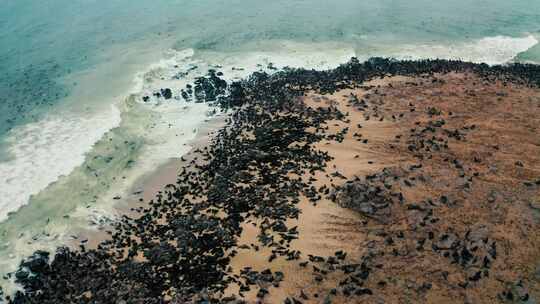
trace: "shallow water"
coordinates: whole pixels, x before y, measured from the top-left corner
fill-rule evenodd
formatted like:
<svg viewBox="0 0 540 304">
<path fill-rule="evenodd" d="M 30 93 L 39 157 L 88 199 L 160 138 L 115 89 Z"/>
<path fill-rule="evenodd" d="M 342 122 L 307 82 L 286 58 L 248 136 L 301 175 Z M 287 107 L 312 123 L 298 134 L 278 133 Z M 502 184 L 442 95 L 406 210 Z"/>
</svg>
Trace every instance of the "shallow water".
<svg viewBox="0 0 540 304">
<path fill-rule="evenodd" d="M 222 71 L 227 80 L 244 77 L 252 71 L 266 68 L 270 62 L 278 67 L 293 66 L 323 69 L 333 67 L 355 55 L 363 60 L 373 56 L 405 58 L 452 58 L 497 64 L 513 61 L 540 62 L 540 1 L 519 0 L 515 1 L 488 0 L 464 1 L 391 0 L 371 1 L 346 0 L 334 1 L 243 1 L 237 0 L 163 1 L 122 0 L 102 1 L 69 1 L 5 0 L 0 3 L 0 137 L 0 262 L 0 273 L 12 271 L 21 257 L 38 248 L 53 248 L 64 243 L 78 228 L 99 227 L 114 218 L 113 197 L 125 197 L 134 182 L 168 160 L 189 150 L 189 143 L 208 116 L 209 105 L 183 102 L 179 97 L 167 101 L 155 98 L 143 103 L 142 98 L 168 86 L 177 96 L 180 89 L 211 68 Z"/>
</svg>

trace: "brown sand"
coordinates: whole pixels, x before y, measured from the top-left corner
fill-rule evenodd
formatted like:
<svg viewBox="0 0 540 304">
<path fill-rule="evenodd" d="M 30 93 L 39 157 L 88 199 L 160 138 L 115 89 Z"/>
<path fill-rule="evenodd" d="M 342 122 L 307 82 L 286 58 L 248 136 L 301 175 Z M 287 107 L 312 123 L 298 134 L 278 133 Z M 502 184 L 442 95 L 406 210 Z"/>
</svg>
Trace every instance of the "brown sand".
<svg viewBox="0 0 540 304">
<path fill-rule="evenodd" d="M 347 180 L 327 175 L 337 171 L 348 179 L 378 172 L 385 168 L 405 170 L 412 164 L 423 163 L 423 168 L 415 177 L 411 171 L 405 173 L 413 185 L 400 187 L 406 202 L 418 202 L 447 195 L 455 204 L 434 209 L 438 222 L 428 228 L 437 235 L 450 230 L 462 235 L 471 228 L 487 227 L 490 239 L 496 240 L 500 252 L 488 277 L 472 283 L 465 289 L 458 285 L 471 274 L 430 249 L 415 251 L 415 242 L 422 238 L 423 228 L 417 228 L 422 214 L 411 212 L 402 206 L 393 207 L 391 216 L 383 223 L 369 219 L 353 211 L 342 208 L 327 199 L 321 199 L 315 207 L 306 197 L 299 203 L 302 213 L 298 221 L 291 221 L 288 226 L 298 226 L 300 238 L 292 243 L 291 249 L 301 250 L 304 260 L 308 254 L 328 256 L 341 249 L 348 252 L 348 258 L 353 261 L 371 250 L 384 255 L 376 259 L 383 267 L 371 275 L 366 285 L 374 290 L 374 295 L 353 298 L 333 297 L 332 303 L 490 303 L 498 301 L 500 293 L 520 280 L 525 282 L 525 290 L 538 299 L 540 295 L 539 283 L 535 273 L 540 265 L 540 249 L 538 201 L 540 197 L 538 188 L 527 189 L 523 182 L 540 178 L 540 91 L 511 84 L 484 83 L 474 75 L 450 74 L 433 78 L 394 77 L 368 82 L 363 89 L 343 90 L 332 95 L 309 95 L 303 100 L 309 107 L 325 107 L 333 104 L 344 113 L 349 112 L 349 123 L 335 121 L 328 124 L 329 129 L 336 132 L 348 126 L 349 130 L 342 142 L 323 142 L 317 147 L 335 158 L 327 165 L 327 172 L 316 176 L 315 187 L 342 184 Z M 261 300 L 256 298 L 256 289 L 245 294 L 247 302 L 280 303 L 287 297 L 301 298 L 300 291 L 309 296 L 301 300 L 305 303 L 323 303 L 323 295 L 341 279 L 335 276 L 321 283 L 314 282 L 311 267 L 304 268 L 280 258 L 269 264 L 270 250 L 254 249 L 241 249 L 231 264 L 236 271 L 248 265 L 260 271 L 268 268 L 285 273 L 285 279 L 279 288 L 270 287 L 268 296 Z M 466 140 L 448 139 L 448 150 L 433 152 L 432 159 L 421 160 L 406 148 L 416 138 L 410 130 L 440 117 L 446 120 L 445 129 L 452 130 L 475 125 L 475 130 L 463 130 Z M 382 235 L 393 235 L 397 231 L 405 231 L 407 237 L 393 246 L 382 246 Z M 239 244 L 256 244 L 257 228 L 248 223 Z M 367 101 L 368 108 L 361 110 L 348 104 L 351 94 Z M 463 170 L 457 170 L 444 158 L 457 159 L 463 164 Z M 430 116 L 429 110 L 432 106 L 442 114 Z M 469 189 L 462 187 L 471 177 L 475 177 Z M 391 249 L 404 253 L 397 256 L 389 256 Z M 376 286 L 379 281 L 387 282 L 383 289 Z M 481 164 L 473 161 L 474 157 L 481 159 Z M 424 287 L 428 282 L 430 287 L 427 292 Z"/>
</svg>

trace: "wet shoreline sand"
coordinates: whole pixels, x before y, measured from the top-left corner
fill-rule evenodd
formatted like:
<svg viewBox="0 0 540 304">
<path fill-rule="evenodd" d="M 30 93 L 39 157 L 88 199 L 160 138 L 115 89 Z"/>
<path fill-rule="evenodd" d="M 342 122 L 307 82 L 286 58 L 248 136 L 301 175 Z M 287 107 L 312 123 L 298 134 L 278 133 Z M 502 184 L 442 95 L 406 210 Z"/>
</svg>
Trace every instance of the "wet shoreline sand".
<svg viewBox="0 0 540 304">
<path fill-rule="evenodd" d="M 216 131 L 217 131 L 225 126 L 225 120 L 228 114 L 224 113 L 220 113 L 219 115 L 211 117 L 196 130 L 197 133 L 196 138 L 186 144 L 191 147 L 189 152 L 178 158 L 171 159 L 152 172 L 142 177 L 136 181 L 129 191 L 127 191 L 128 195 L 121 201 L 116 203 L 114 206 L 115 213 L 119 216 L 125 215 L 130 216 L 138 216 L 133 210 L 134 207 L 148 206 L 144 203 L 154 199 L 159 193 L 164 191 L 165 186 L 176 183 L 178 174 L 180 168 L 188 164 L 197 156 L 195 151 L 209 145 Z M 75 233 L 78 238 L 65 245 L 75 249 L 80 246 L 80 240 L 85 240 L 85 246 L 89 249 L 95 249 L 102 242 L 110 238 L 106 231 L 113 229 L 110 225 L 104 225 L 91 230 L 82 230 Z"/>
</svg>

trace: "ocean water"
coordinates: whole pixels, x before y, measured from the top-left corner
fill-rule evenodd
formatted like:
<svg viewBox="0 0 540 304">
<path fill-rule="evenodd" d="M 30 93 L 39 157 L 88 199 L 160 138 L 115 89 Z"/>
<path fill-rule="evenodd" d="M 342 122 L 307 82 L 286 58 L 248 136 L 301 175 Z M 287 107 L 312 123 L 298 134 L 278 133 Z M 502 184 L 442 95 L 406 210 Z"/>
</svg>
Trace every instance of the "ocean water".
<svg viewBox="0 0 540 304">
<path fill-rule="evenodd" d="M 179 95 L 179 91 L 211 68 L 222 72 L 227 81 L 241 78 L 256 70 L 288 66 L 328 69 L 347 61 L 353 56 L 364 59 L 374 56 L 401 58 L 453 58 L 500 65 L 514 61 L 540 63 L 540 1 L 464 0 L 448 1 L 414 0 L 334 0 L 276 0 L 272 1 L 208 0 L 189 1 L 183 0 L 113 0 L 107 1 L 85 0 L 0 0 L 0 275 L 13 271 L 22 257 L 37 249 L 52 249 L 65 243 L 82 229 L 98 229 L 116 217 L 115 204 L 131 193 L 136 182 L 170 159 L 186 153 L 200 126 L 214 114 L 210 105 L 184 101 Z M 175 95 L 169 101 L 151 95 L 163 88 L 171 88 Z M 148 101 L 142 101 L 144 96 L 152 96 Z"/>
</svg>

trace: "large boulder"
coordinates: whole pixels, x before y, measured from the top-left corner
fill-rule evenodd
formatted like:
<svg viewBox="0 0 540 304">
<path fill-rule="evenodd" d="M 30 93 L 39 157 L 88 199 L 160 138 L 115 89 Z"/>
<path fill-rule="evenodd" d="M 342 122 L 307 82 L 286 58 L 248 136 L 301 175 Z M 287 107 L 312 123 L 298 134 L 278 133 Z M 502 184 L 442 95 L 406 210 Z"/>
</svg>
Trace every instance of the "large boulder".
<svg viewBox="0 0 540 304">
<path fill-rule="evenodd" d="M 28 268 L 31 272 L 35 273 L 39 273 L 44 271 L 49 265 L 49 253 L 44 251 L 40 251 L 38 250 L 31 256 L 25 260 L 21 263 L 21 266 L 24 267 Z"/>
<path fill-rule="evenodd" d="M 171 99 L 173 95 L 172 92 L 172 90 L 168 88 L 164 88 L 166 89 L 161 89 L 161 95 L 166 99 Z"/>
</svg>

